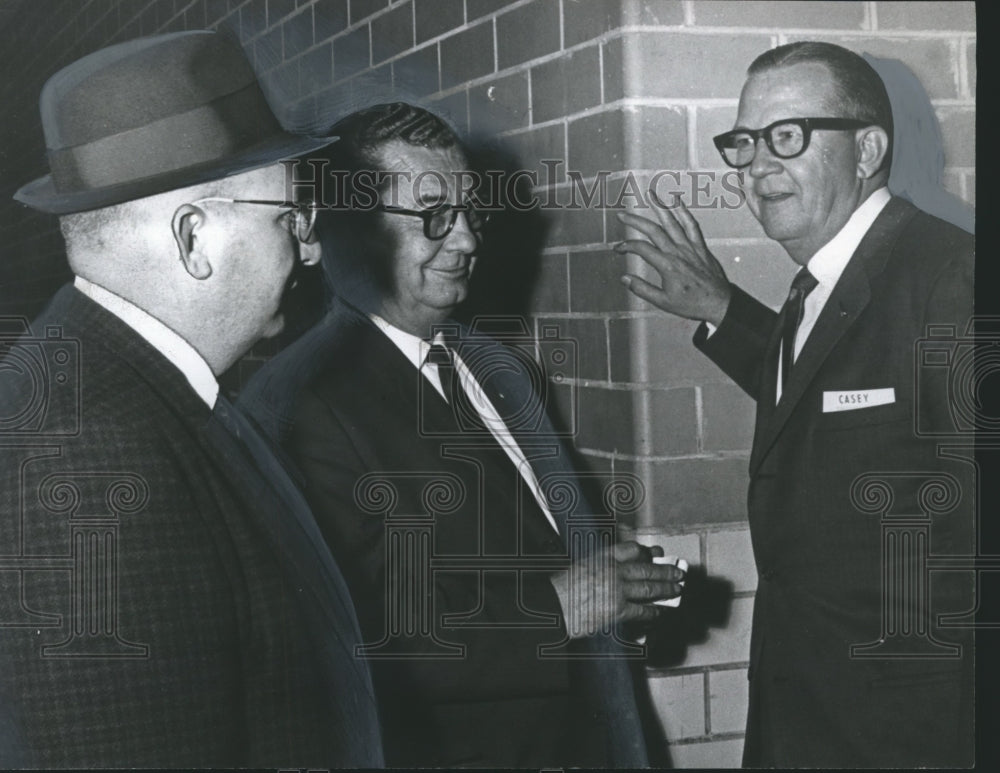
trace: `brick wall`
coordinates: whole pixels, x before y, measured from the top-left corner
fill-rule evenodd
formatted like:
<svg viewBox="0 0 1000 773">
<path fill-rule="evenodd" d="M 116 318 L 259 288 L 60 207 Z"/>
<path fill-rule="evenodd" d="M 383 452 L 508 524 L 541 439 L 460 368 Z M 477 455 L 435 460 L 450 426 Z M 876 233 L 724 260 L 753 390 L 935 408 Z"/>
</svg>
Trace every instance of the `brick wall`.
<svg viewBox="0 0 1000 773">
<path fill-rule="evenodd" d="M 207 26 L 232 30 L 240 37 L 281 117 L 290 128 L 320 131 L 349 110 L 388 99 L 416 100 L 450 119 L 488 159 L 539 172 L 538 191 L 564 200 L 605 176 L 610 201 L 663 169 L 675 173 L 667 188 L 682 191 L 730 278 L 775 306 L 785 294 L 793 266 L 723 183 L 725 170 L 709 138 L 731 126 L 745 67 L 763 49 L 797 39 L 823 39 L 908 65 L 924 85 L 944 133 L 946 190 L 970 203 L 974 198 L 975 20 L 973 3 L 795 2 L 735 2 L 654 0 L 110 0 L 24 1 L 0 32 L 6 118 L 0 130 L 0 314 L 33 314 L 68 274 L 55 221 L 9 202 L 13 189 L 46 171 L 36 105 L 41 84 L 58 67 L 107 44 L 146 34 Z M 553 324 L 579 344 L 578 378 L 553 391 L 563 412 L 574 389 L 579 411 L 577 446 L 586 467 L 638 473 L 646 483 L 647 499 L 637 518 L 642 538 L 690 561 L 701 588 L 667 619 L 668 634 L 651 640 L 650 691 L 677 767 L 738 765 L 746 707 L 746 659 L 755 577 L 745 519 L 746 464 L 752 435 L 753 403 L 689 345 L 694 324 L 666 317 L 629 296 L 617 281 L 623 270 L 643 271 L 636 261 L 609 252 L 609 244 L 625 236 L 612 211 L 595 206 L 523 214 L 504 231 L 480 272 L 492 280 L 476 288 L 483 307 L 524 309 L 535 324 Z M 235 385 L 275 348 L 262 344 L 230 378 Z"/>
</svg>

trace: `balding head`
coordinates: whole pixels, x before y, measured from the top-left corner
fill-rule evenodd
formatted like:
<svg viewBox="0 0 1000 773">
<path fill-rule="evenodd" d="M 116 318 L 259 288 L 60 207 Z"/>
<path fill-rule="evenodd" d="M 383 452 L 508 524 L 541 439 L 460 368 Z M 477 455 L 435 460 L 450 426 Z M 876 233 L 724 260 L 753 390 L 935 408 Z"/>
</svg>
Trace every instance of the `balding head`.
<svg viewBox="0 0 1000 773">
<path fill-rule="evenodd" d="M 827 106 L 832 115 L 863 120 L 882 128 L 886 133 L 889 142 L 882 171 L 887 175 L 891 164 L 893 129 L 893 121 L 890 102 L 885 86 L 875 69 L 861 56 L 843 47 L 830 43 L 814 41 L 798 41 L 771 49 L 758 56 L 748 68 L 747 76 L 753 76 L 775 68 L 791 67 L 797 64 L 814 64 L 823 66 L 830 74 L 832 86 Z"/>
</svg>

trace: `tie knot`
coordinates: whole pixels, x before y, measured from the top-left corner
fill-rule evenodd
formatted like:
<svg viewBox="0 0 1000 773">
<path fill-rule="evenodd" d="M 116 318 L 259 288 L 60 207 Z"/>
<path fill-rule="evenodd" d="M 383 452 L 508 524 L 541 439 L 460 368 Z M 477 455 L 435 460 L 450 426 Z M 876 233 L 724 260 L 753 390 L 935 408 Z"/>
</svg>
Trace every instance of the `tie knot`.
<svg viewBox="0 0 1000 773">
<path fill-rule="evenodd" d="M 439 343 L 432 343 L 426 357 L 425 362 L 440 366 L 447 366 L 453 364 L 451 353 L 447 347 Z"/>
<path fill-rule="evenodd" d="M 807 268 L 803 267 L 796 275 L 792 282 L 789 297 L 797 296 L 804 297 L 808 296 L 818 284 L 818 280 L 809 272 Z"/>
</svg>

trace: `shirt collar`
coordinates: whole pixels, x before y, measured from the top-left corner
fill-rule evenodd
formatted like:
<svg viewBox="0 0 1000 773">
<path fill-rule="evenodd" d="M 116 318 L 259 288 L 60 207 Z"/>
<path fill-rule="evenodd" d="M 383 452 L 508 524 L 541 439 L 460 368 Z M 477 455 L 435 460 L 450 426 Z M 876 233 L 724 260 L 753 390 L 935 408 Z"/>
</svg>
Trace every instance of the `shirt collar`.
<svg viewBox="0 0 1000 773">
<path fill-rule="evenodd" d="M 400 329 L 396 327 L 377 314 L 371 313 L 367 315 L 371 320 L 397 347 L 412 364 L 418 369 L 422 367 L 430 349 L 431 342 Z M 438 330 L 432 341 L 443 345 L 445 340 L 443 332 Z"/>
<path fill-rule="evenodd" d="M 849 219 L 837 234 L 814 254 L 807 264 L 808 270 L 817 280 L 820 285 L 832 290 L 861 241 L 877 217 L 888 203 L 891 197 L 887 187 L 883 186 L 874 192 L 854 211 Z"/>
<path fill-rule="evenodd" d="M 210 408 L 214 407 L 219 391 L 219 385 L 207 362 L 188 342 L 161 322 L 131 302 L 80 276 L 75 276 L 74 283 L 76 289 L 123 321 L 179 369 L 195 392 Z"/>
</svg>

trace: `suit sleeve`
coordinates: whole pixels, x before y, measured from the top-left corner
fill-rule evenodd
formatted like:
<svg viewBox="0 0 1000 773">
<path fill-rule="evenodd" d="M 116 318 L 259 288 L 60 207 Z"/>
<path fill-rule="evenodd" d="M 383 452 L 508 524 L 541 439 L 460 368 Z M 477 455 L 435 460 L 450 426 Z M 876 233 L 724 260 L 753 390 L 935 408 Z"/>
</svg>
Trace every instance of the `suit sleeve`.
<svg viewBox="0 0 1000 773">
<path fill-rule="evenodd" d="M 534 695 L 565 688 L 565 671 L 552 667 L 552 661 L 523 655 L 540 645 L 558 642 L 565 633 L 558 599 L 546 575 L 540 572 L 526 573 L 522 597 L 531 600 L 533 611 L 558 615 L 559 628 L 441 628 L 442 614 L 468 612 L 481 603 L 485 614 L 504 618 L 513 610 L 498 605 L 489 586 L 481 593 L 477 572 L 437 572 L 426 600 L 434 614 L 434 629 L 442 640 L 466 646 L 461 659 L 439 660 L 418 657 L 432 652 L 432 644 L 420 638 L 403 642 L 395 658 L 373 661 L 377 680 L 391 672 L 392 690 L 405 694 L 405 684 L 412 684 L 417 693 L 433 701 L 466 700 L 472 691 L 481 700 Z M 382 641 L 386 627 L 386 531 L 383 516 L 365 512 L 355 500 L 355 485 L 365 473 L 381 471 L 363 439 L 350 424 L 351 420 L 312 388 L 303 391 L 288 442 L 288 452 L 306 480 L 305 494 L 350 587 L 366 644 Z M 409 587 L 423 587 L 419 578 L 414 572 Z M 499 593 L 498 598 L 513 598 L 513 594 Z"/>
<path fill-rule="evenodd" d="M 754 399 L 758 399 L 766 345 L 779 315 L 734 285 L 732 289 L 732 297 L 724 319 L 713 335 L 708 336 L 707 326 L 703 323 L 697 330 L 693 339 L 696 347 L 704 353 Z"/>
<path fill-rule="evenodd" d="M 964 403 L 975 389 L 971 356 L 964 356 L 972 350 L 966 344 L 975 333 L 971 328 L 974 300 L 974 258 L 972 237 L 957 229 L 949 227 L 932 231 L 928 228 L 915 237 L 939 254 L 950 254 L 950 260 L 940 262 L 925 297 L 916 350 L 918 361 L 914 363 L 921 426 L 939 432 L 951 432 L 955 419 L 951 412 Z M 931 355 L 930 350 L 949 353 L 950 367 L 936 367 L 922 360 Z M 968 378 L 949 379 L 957 373 Z"/>
</svg>

